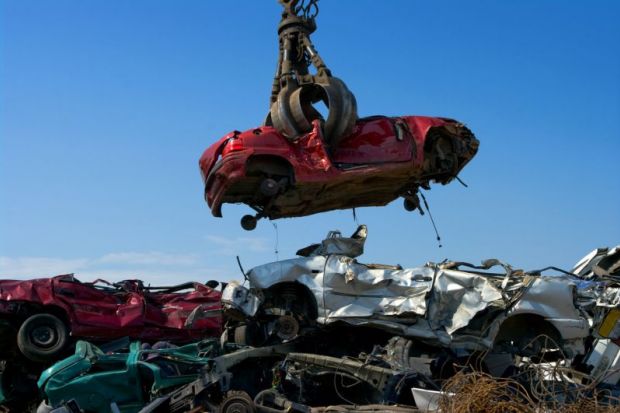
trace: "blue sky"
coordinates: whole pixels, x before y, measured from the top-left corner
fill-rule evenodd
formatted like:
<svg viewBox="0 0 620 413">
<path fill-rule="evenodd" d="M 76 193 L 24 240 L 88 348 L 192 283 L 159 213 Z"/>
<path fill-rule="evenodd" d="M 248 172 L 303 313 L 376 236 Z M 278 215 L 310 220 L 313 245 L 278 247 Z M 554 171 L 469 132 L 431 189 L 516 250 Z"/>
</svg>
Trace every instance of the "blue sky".
<svg viewBox="0 0 620 413">
<path fill-rule="evenodd" d="M 244 232 L 238 222 L 248 207 L 225 205 L 223 219 L 213 218 L 203 199 L 197 161 L 203 150 L 228 131 L 259 126 L 266 112 L 277 52 L 276 28 L 281 8 L 275 0 L 203 1 L 0 1 L 0 6 L 0 276 L 26 278 L 75 271 L 85 280 L 99 275 L 113 279 L 139 277 L 154 283 L 239 278 L 234 255 L 239 254 L 247 268 L 273 260 L 291 257 L 298 248 L 320 240 L 331 228 L 350 233 L 357 227 L 350 211 L 337 211 L 301 218 L 261 222 L 254 232 Z M 620 240 L 620 127 L 620 3 L 616 1 L 420 1 L 322 0 L 313 42 L 336 76 L 343 78 L 357 97 L 360 116 L 414 114 L 453 117 L 467 124 L 482 142 L 478 155 L 460 175 L 470 188 L 454 183 L 426 193 L 443 240 L 443 248 L 438 248 L 429 218 L 405 212 L 400 201 L 383 208 L 359 208 L 357 220 L 370 226 L 366 253 L 360 260 L 412 266 L 445 258 L 475 261 L 496 256 L 524 269 L 553 265 L 569 267 L 594 247 L 616 245 Z"/>
</svg>

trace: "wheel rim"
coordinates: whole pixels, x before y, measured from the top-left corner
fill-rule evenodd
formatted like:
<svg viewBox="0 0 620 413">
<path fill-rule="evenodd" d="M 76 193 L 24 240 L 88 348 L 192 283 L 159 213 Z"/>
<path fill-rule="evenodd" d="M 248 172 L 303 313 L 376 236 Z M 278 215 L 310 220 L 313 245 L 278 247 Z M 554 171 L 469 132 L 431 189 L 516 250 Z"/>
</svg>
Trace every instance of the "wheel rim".
<svg viewBox="0 0 620 413">
<path fill-rule="evenodd" d="M 261 182 L 260 189 L 261 193 L 266 196 L 272 196 L 276 195 L 279 191 L 278 183 L 273 179 L 269 178 L 267 178 Z"/>
<path fill-rule="evenodd" d="M 299 324 L 295 318 L 289 315 L 285 315 L 280 317 L 277 321 L 276 325 L 277 333 L 278 337 L 284 340 L 290 340 L 294 338 L 298 335 L 299 329 Z"/>
<path fill-rule="evenodd" d="M 247 413 L 251 412 L 251 410 L 250 406 L 248 406 L 247 402 L 240 400 L 234 400 L 236 401 L 229 402 L 224 411 L 226 413 Z"/>
<path fill-rule="evenodd" d="M 43 326 L 38 326 L 33 329 L 29 336 L 33 344 L 39 347 L 47 348 L 51 347 L 56 344 L 58 339 L 58 335 L 55 329 L 50 326 L 45 325 Z"/>
<path fill-rule="evenodd" d="M 244 397 L 241 395 L 233 395 L 224 400 L 221 406 L 219 411 L 222 413 L 254 413 L 255 411 L 254 405 L 252 401 L 248 396 Z"/>
</svg>

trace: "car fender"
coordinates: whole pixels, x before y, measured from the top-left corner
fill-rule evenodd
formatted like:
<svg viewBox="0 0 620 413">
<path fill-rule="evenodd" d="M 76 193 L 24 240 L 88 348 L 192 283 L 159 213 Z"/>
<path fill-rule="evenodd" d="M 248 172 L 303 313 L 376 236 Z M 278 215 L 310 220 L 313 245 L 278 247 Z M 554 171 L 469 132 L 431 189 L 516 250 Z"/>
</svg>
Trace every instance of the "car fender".
<svg viewBox="0 0 620 413">
<path fill-rule="evenodd" d="M 533 281 L 520 298 L 508 311 L 508 316 L 514 316 L 520 314 L 535 314 L 541 316 L 558 330 L 562 338 L 566 340 L 584 338 L 590 334 L 590 327 L 588 322 L 574 303 L 575 291 L 575 284 L 568 276 L 540 276 Z"/>
<path fill-rule="evenodd" d="M 208 175 L 214 166 L 218 159 L 225 145 L 235 132 L 231 132 L 226 135 L 218 140 L 215 144 L 212 145 L 204 152 L 199 161 L 199 167 L 201 171 L 204 180 L 206 185 L 206 179 Z"/>
</svg>

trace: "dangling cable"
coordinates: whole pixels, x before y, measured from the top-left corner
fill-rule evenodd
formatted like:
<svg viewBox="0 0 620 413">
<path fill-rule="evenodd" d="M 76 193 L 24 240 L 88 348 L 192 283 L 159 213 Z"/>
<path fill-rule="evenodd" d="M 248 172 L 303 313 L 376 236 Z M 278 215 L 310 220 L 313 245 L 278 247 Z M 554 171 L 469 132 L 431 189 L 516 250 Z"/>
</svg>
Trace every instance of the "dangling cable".
<svg viewBox="0 0 620 413">
<path fill-rule="evenodd" d="M 459 176 L 454 177 L 456 178 L 458 182 L 462 184 L 464 187 L 468 188 L 468 186 L 464 181 L 463 182 Z"/>
<path fill-rule="evenodd" d="M 418 193 L 422 198 L 425 207 L 429 215 L 430 220 L 431 220 L 434 230 L 436 234 L 436 238 L 438 242 L 440 248 L 442 247 L 440 235 L 439 234 L 433 218 L 428 204 L 426 199 L 422 192 Z"/>
<path fill-rule="evenodd" d="M 356 209 L 354 208 L 352 208 L 353 219 L 356 225 L 359 226 L 359 224 L 356 214 Z"/>
<path fill-rule="evenodd" d="M 272 222 L 275 232 L 275 241 L 274 250 L 276 258 L 276 261 L 279 261 L 279 233 L 278 228 L 276 223 Z"/>
<path fill-rule="evenodd" d="M 246 273 L 241 263 L 240 258 L 237 254 L 236 258 L 239 268 L 244 278 L 244 285 L 246 281 L 249 281 Z"/>
</svg>

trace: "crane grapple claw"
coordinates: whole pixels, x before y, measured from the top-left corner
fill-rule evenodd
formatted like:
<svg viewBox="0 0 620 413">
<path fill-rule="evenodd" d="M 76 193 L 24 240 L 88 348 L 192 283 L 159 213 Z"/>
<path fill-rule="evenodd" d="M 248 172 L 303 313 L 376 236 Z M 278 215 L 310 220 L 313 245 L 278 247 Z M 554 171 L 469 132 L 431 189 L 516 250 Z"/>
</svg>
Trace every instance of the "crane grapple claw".
<svg viewBox="0 0 620 413">
<path fill-rule="evenodd" d="M 295 0 L 279 0 L 285 9 L 279 27 L 279 58 L 270 103 L 270 111 L 265 122 L 267 126 L 273 126 L 289 140 L 295 140 L 312 129 L 312 122 L 317 119 L 321 120 L 324 139 L 332 146 L 337 145 L 340 140 L 351 132 L 358 117 L 355 97 L 342 80 L 333 76 L 311 42 L 309 36 L 316 28 L 314 19 L 319 11 L 315 1 L 303 2 Z M 312 105 L 322 101 L 328 111 L 326 118 Z M 316 69 L 316 74 L 311 74 L 308 69 L 312 64 Z"/>
</svg>

